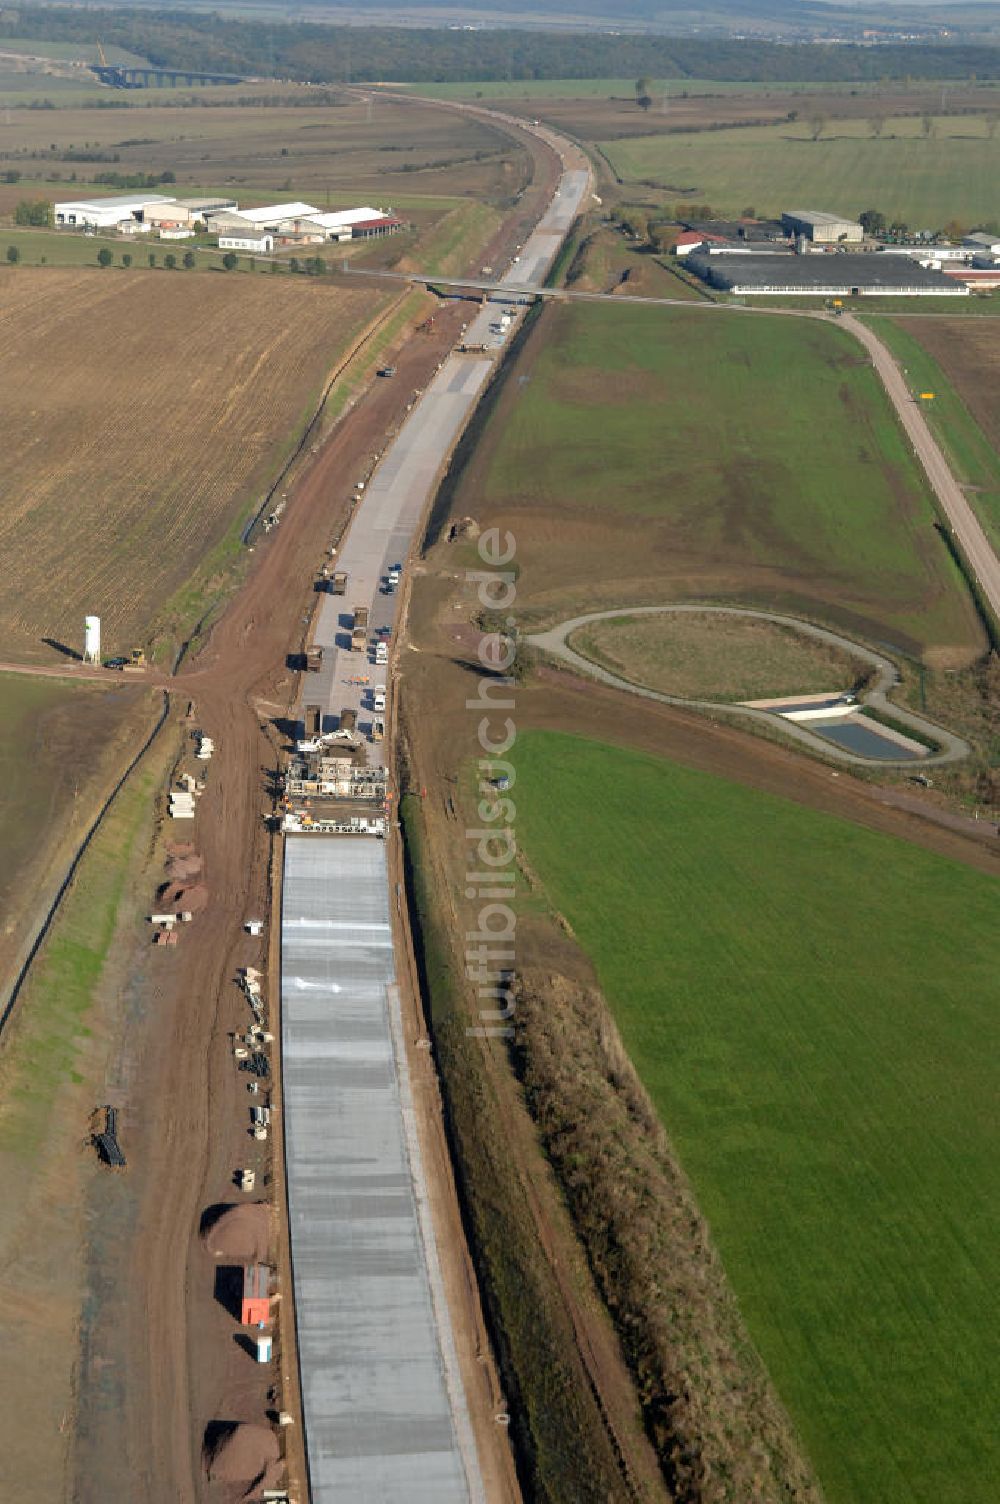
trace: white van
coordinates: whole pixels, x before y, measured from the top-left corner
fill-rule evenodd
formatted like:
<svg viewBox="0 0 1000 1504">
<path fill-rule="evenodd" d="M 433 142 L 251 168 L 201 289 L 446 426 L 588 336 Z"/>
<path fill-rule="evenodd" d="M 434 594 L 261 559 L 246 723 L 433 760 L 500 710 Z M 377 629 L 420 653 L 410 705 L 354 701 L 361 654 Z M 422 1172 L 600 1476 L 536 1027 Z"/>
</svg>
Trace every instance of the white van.
<svg viewBox="0 0 1000 1504">
<path fill-rule="evenodd" d="M 386 694 L 384 685 L 378 685 L 374 687 L 373 698 L 373 709 L 377 712 L 384 712 L 386 705 Z"/>
</svg>

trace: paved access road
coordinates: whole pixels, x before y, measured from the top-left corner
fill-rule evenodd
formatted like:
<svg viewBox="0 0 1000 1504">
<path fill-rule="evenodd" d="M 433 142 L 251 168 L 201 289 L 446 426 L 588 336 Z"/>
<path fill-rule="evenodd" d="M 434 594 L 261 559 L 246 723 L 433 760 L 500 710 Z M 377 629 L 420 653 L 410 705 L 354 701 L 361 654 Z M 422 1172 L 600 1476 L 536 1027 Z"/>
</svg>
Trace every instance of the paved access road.
<svg viewBox="0 0 1000 1504">
<path fill-rule="evenodd" d="M 943 750 L 920 759 L 920 768 L 955 761 L 968 756 L 970 749 L 960 737 L 889 701 L 887 692 L 899 678 L 894 663 L 880 654 L 829 630 L 787 616 L 748 608 L 724 607 L 696 604 L 680 604 L 665 606 L 626 606 L 584 614 L 561 622 L 552 629 L 529 636 L 528 643 L 609 686 L 666 704 L 719 714 L 723 713 L 754 721 L 772 731 L 779 729 L 793 740 L 831 759 L 858 766 L 882 768 L 912 766 L 912 760 L 874 759 L 849 752 L 809 731 L 804 725 L 778 718 L 773 712 L 744 705 L 682 698 L 644 687 L 597 664 L 574 649 L 567 640 L 578 628 L 602 619 L 671 613 L 700 613 L 758 618 L 788 627 L 856 656 L 875 668 L 877 677 L 863 698 L 866 703 L 917 732 L 938 742 Z"/>
<path fill-rule="evenodd" d="M 995 617 L 1000 621 L 1000 562 L 974 512 L 931 433 L 920 406 L 911 393 L 902 372 L 890 352 L 869 328 L 852 315 L 846 313 L 840 322 L 869 350 L 876 370 L 896 410 L 983 595 Z"/>
</svg>

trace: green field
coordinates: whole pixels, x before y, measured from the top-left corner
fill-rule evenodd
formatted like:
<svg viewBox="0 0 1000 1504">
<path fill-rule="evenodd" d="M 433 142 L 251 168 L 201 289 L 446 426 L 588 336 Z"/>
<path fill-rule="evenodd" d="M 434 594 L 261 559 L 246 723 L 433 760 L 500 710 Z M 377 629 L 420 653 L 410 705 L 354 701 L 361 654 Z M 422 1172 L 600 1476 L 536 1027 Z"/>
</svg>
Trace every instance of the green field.
<svg viewBox="0 0 1000 1504">
<path fill-rule="evenodd" d="M 527 732 L 517 742 L 518 837 L 531 863 L 595 964 L 625 1041 L 693 1182 L 749 1327 L 833 1504 L 994 1504 L 1000 1468 L 997 1285 L 1000 1274 L 1000 1093 L 996 1065 L 1000 1043 L 993 947 L 1000 907 L 997 881 L 891 838 L 665 761 L 558 734 Z"/>
<path fill-rule="evenodd" d="M 194 240 L 164 241 L 145 235 L 132 238 L 102 236 L 5 226 L 0 228 L 0 261 L 6 261 L 7 247 L 16 246 L 20 254 L 20 263 L 26 266 L 98 266 L 98 253 L 103 247 L 112 253 L 114 267 L 121 269 L 123 253 L 131 256 L 131 268 L 149 269 L 149 255 L 155 256 L 155 266 L 163 268 L 166 254 L 173 254 L 178 269 L 183 270 L 183 255 L 190 250 L 195 254 L 195 269 L 222 269 L 222 252 L 197 246 Z M 249 267 L 251 257 L 239 255 L 239 268 Z"/>
<path fill-rule="evenodd" d="M 53 853 L 60 845 L 79 840 L 96 810 L 101 794 L 141 744 L 153 721 L 153 707 L 147 691 L 134 683 L 114 686 L 4 674 L 0 679 L 0 851 L 4 852 L 0 875 L 0 994 L 5 973 L 23 941 L 29 920 L 37 917 L 38 895 Z"/>
<path fill-rule="evenodd" d="M 0 52 L 50 59 L 57 61 L 96 63 L 100 61 L 98 43 L 58 42 L 44 40 L 11 38 L 5 37 L 0 42 Z M 121 63 L 139 66 L 149 66 L 148 60 L 115 44 L 109 44 L 104 50 L 106 61 L 111 64 Z"/>
<path fill-rule="evenodd" d="M 925 139 L 920 118 L 887 119 L 881 138 L 873 138 L 866 120 L 831 121 L 818 141 L 811 140 L 809 121 L 689 134 L 631 137 L 602 143 L 601 149 L 618 175 L 627 182 L 654 182 L 678 199 L 710 203 L 715 211 L 732 215 L 751 205 L 759 215 L 775 215 L 786 209 L 812 206 L 819 195 L 825 208 L 853 215 L 871 206 L 915 229 L 937 229 L 953 219 L 968 227 L 995 217 L 1000 196 L 1000 144 L 988 135 L 985 117 L 937 118 L 933 135 Z"/>
<path fill-rule="evenodd" d="M 499 80 L 403 85 L 411 91 L 429 98 L 503 100 L 533 99 L 543 103 L 547 99 L 598 99 L 615 98 L 634 99 L 636 79 L 632 78 Z M 658 100 L 666 90 L 668 97 L 735 94 L 758 95 L 832 91 L 842 93 L 848 88 L 857 93 L 876 93 L 882 86 L 878 84 L 777 82 L 760 83 L 705 80 L 686 77 L 652 80 L 652 96 Z"/>
<path fill-rule="evenodd" d="M 913 392 L 931 391 L 935 393 L 934 401 L 924 406 L 925 415 L 955 474 L 968 488 L 969 500 L 990 535 L 995 549 L 1000 550 L 1000 456 L 936 361 L 906 327 L 887 317 L 868 320 L 880 337 L 889 347 L 906 372 L 907 380 Z"/>
<path fill-rule="evenodd" d="M 771 315 L 579 305 L 547 313 L 538 326 L 455 504 L 482 518 L 484 502 L 518 532 L 522 603 L 552 609 L 589 599 L 615 606 L 712 594 L 825 615 L 869 635 L 884 636 L 888 628 L 907 652 L 935 645 L 976 652 L 983 640 L 966 592 L 934 525 L 930 495 L 875 375 L 856 342 L 832 324 Z"/>
<path fill-rule="evenodd" d="M 569 639 L 571 647 L 619 676 L 659 692 L 686 698 L 733 702 L 777 696 L 851 690 L 870 670 L 861 660 L 807 634 L 763 619 L 694 612 L 665 612 L 661 614 L 624 615 L 596 620 L 576 630 Z"/>
</svg>

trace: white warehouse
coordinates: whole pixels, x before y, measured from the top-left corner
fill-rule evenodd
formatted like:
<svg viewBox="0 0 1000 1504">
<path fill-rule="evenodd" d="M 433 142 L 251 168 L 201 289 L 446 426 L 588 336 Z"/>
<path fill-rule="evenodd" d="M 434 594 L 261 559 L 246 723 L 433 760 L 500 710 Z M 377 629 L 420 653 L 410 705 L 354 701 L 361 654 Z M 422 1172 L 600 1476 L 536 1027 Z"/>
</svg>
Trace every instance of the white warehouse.
<svg viewBox="0 0 1000 1504">
<path fill-rule="evenodd" d="M 116 229 L 124 225 L 144 224 L 146 210 L 176 203 L 172 197 L 145 193 L 88 200 L 54 203 L 54 222 L 57 227 L 83 229 Z"/>
</svg>

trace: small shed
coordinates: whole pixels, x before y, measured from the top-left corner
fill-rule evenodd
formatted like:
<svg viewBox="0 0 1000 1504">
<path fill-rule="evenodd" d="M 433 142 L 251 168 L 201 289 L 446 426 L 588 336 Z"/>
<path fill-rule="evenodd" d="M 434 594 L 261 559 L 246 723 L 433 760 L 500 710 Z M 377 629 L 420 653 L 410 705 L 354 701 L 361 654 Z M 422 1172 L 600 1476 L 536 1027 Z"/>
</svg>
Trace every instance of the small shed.
<svg viewBox="0 0 1000 1504">
<path fill-rule="evenodd" d="M 266 1325 L 270 1317 L 270 1270 L 266 1264 L 258 1263 L 249 1263 L 244 1266 L 244 1280 L 241 1310 L 241 1324 L 245 1326 L 255 1326 Z"/>
</svg>

